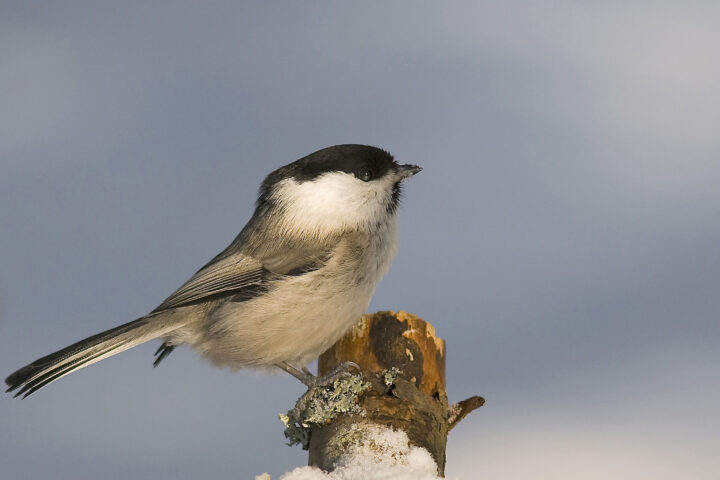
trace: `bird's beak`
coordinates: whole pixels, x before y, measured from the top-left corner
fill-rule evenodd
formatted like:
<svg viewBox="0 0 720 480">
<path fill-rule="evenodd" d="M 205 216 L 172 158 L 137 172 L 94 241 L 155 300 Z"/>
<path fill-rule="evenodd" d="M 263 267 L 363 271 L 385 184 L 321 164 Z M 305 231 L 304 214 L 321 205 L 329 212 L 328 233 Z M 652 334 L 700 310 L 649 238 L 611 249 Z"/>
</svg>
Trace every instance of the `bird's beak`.
<svg viewBox="0 0 720 480">
<path fill-rule="evenodd" d="M 399 165 L 397 171 L 402 180 L 410 177 L 420 172 L 422 169 L 420 166 L 408 164 Z"/>
</svg>

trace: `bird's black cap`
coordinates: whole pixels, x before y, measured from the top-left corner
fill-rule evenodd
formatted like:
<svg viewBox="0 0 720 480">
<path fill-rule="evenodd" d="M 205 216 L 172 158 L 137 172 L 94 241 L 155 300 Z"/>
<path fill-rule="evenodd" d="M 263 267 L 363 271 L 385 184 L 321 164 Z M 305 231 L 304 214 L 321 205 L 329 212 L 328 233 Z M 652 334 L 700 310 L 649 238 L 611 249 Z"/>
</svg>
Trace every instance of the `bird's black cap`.
<svg viewBox="0 0 720 480">
<path fill-rule="evenodd" d="M 299 182 L 312 181 L 324 173 L 335 172 L 345 172 L 359 176 L 364 169 L 371 171 L 374 178 L 381 178 L 392 168 L 397 166 L 391 154 L 384 150 L 373 146 L 354 144 L 343 144 L 329 147 L 319 150 L 276 170 L 269 174 L 261 185 L 259 199 L 267 198 L 273 185 L 282 180 L 292 178 Z"/>
</svg>

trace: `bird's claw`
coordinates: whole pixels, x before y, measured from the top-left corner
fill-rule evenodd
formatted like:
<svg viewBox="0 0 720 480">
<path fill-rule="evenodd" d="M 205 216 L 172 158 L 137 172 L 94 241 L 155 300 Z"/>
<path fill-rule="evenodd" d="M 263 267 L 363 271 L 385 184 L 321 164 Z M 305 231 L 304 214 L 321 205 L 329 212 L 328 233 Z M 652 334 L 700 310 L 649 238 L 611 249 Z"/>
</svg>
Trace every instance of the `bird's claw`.
<svg viewBox="0 0 720 480">
<path fill-rule="evenodd" d="M 355 369 L 360 376 L 362 376 L 362 371 L 358 364 L 350 361 L 346 361 L 338 365 L 325 375 L 321 376 L 315 376 L 305 368 L 302 369 L 304 376 L 297 378 L 309 388 L 297 401 L 293 410 L 295 418 L 302 418 L 304 412 L 316 393 L 318 389 L 324 388 L 332 385 L 336 382 L 334 381 L 354 375 L 350 370 Z"/>
<path fill-rule="evenodd" d="M 338 365 L 325 375 L 321 376 L 315 376 L 306 369 L 303 369 L 304 377 L 301 381 L 310 389 L 332 385 L 337 380 L 345 377 L 352 376 L 351 370 L 355 369 L 358 374 L 362 375 L 362 371 L 358 364 L 350 361 L 346 361 Z"/>
</svg>

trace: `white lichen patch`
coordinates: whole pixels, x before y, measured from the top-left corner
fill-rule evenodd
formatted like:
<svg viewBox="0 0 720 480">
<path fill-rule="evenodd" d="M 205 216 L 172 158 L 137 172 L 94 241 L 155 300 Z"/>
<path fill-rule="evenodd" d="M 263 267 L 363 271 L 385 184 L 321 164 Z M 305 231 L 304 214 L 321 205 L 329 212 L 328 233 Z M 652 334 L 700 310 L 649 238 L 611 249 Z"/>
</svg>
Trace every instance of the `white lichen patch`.
<svg viewBox="0 0 720 480">
<path fill-rule="evenodd" d="M 386 387 L 390 388 L 394 383 L 397 378 L 402 371 L 396 367 L 392 367 L 383 372 L 383 381 Z"/>
<path fill-rule="evenodd" d="M 447 422 L 450 424 L 454 423 L 460 414 L 462 410 L 459 404 L 458 403 L 454 403 L 448 407 L 448 418 Z"/>
</svg>

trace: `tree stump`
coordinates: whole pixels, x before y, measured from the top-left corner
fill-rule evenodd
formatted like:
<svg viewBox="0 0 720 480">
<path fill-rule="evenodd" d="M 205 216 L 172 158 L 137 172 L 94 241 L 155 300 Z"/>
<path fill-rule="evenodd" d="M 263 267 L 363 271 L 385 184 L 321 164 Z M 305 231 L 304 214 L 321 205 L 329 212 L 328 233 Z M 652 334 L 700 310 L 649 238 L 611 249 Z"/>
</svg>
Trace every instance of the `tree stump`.
<svg viewBox="0 0 720 480">
<path fill-rule="evenodd" d="M 324 375 L 343 362 L 352 361 L 359 365 L 363 373 L 363 387 L 352 391 L 359 408 L 352 411 L 347 409 L 320 422 L 303 424 L 308 428 L 309 465 L 317 466 L 326 471 L 332 471 L 341 455 L 359 441 L 364 427 L 370 429 L 378 425 L 404 431 L 408 436 L 410 444 L 426 449 L 436 462 L 439 474 L 444 475 L 447 434 L 466 415 L 483 404 L 485 400 L 476 396 L 449 407 L 445 387 L 445 342 L 436 336 L 433 326 L 419 318 L 403 311 L 395 312 L 387 311 L 365 316 L 340 340 L 319 358 L 318 375 Z"/>
</svg>

